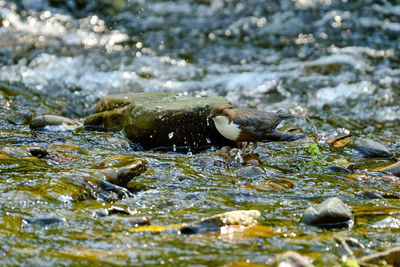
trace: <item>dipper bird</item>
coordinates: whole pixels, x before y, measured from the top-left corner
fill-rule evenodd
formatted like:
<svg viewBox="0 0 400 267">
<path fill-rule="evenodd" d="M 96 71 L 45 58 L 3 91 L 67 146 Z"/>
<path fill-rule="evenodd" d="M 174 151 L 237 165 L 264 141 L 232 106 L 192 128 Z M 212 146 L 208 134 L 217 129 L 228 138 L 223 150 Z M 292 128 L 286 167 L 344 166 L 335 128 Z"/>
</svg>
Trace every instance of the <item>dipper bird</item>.
<svg viewBox="0 0 400 267">
<path fill-rule="evenodd" d="M 210 114 L 207 118 L 212 118 L 219 133 L 228 139 L 239 143 L 242 142 L 247 142 L 243 148 L 243 151 L 250 143 L 254 144 L 250 152 L 251 155 L 261 140 L 266 142 L 273 141 L 295 140 L 303 137 L 305 135 L 293 134 L 288 134 L 277 131 L 276 128 L 282 120 L 296 117 L 295 115 L 282 113 L 278 113 L 264 112 L 252 109 L 244 108 L 230 108 L 229 106 L 222 104 L 218 104 L 211 108 Z"/>
</svg>

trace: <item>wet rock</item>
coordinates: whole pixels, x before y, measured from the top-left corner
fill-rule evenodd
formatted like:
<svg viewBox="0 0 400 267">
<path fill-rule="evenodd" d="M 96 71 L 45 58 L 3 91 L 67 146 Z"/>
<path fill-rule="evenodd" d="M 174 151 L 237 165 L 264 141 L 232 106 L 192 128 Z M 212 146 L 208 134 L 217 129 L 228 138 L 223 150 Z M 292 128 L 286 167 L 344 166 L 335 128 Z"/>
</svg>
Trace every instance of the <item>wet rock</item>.
<svg viewBox="0 0 400 267">
<path fill-rule="evenodd" d="M 400 161 L 398 162 L 397 162 L 381 169 L 382 173 L 383 172 L 397 176 L 400 176 Z"/>
<path fill-rule="evenodd" d="M 303 222 L 306 224 L 330 228 L 334 228 L 349 227 L 352 223 L 352 213 L 349 207 L 342 202 L 339 198 L 335 197 L 326 200 L 321 203 L 315 207 L 310 207 L 305 210 L 303 217 Z"/>
<path fill-rule="evenodd" d="M 137 217 L 129 219 L 129 224 L 134 225 L 132 226 L 136 227 L 144 225 L 149 225 L 151 224 L 149 219 L 143 216 L 144 217 Z"/>
<path fill-rule="evenodd" d="M 65 117 L 54 115 L 42 115 L 44 116 L 39 116 L 34 118 L 31 122 L 30 124 L 30 128 L 35 129 L 44 128 L 47 126 L 69 126 L 76 127 L 80 125 L 77 121 Z"/>
<path fill-rule="evenodd" d="M 47 226 L 48 225 L 61 223 L 65 222 L 65 220 L 57 218 L 44 218 L 34 219 L 24 218 L 21 223 L 22 227 L 29 225 Z"/>
<path fill-rule="evenodd" d="M 44 149 L 39 147 L 33 147 L 28 149 L 31 155 L 38 158 L 44 158 L 50 154 Z"/>
<path fill-rule="evenodd" d="M 14 124 L 19 125 L 28 124 L 32 119 L 34 115 L 32 111 L 25 109 L 17 109 L 15 110 L 9 110 L 9 112 L 5 113 L 4 116 L 7 121 Z"/>
<path fill-rule="evenodd" d="M 381 144 L 377 142 L 370 139 L 365 139 L 361 140 L 354 141 L 354 145 L 357 150 L 364 156 L 368 158 L 392 158 L 393 154 L 388 150 L 388 148 Z"/>
<path fill-rule="evenodd" d="M 103 180 L 90 177 L 85 177 L 74 176 L 66 178 L 69 183 L 77 187 L 76 190 L 77 192 L 71 197 L 76 201 L 80 201 L 90 199 L 95 199 L 99 201 L 112 202 L 119 200 L 123 198 L 129 198 L 135 196 L 127 189 Z"/>
<path fill-rule="evenodd" d="M 386 251 L 366 256 L 363 257 L 359 259 L 360 266 L 382 266 L 383 261 L 385 262 L 384 266 L 400 266 L 400 247 L 396 247 Z"/>
<path fill-rule="evenodd" d="M 250 184 L 246 185 L 246 187 L 263 191 L 277 191 L 289 189 L 294 188 L 294 184 L 291 181 L 283 179 L 269 179 L 271 180 L 267 180 L 254 184 Z"/>
<path fill-rule="evenodd" d="M 253 226 L 258 224 L 260 220 L 261 214 L 258 210 L 239 210 L 235 211 L 227 212 L 197 221 L 184 225 L 180 229 L 181 234 L 192 234 L 196 233 L 205 232 L 217 231 L 223 226 L 228 225 L 232 225 Z"/>
<path fill-rule="evenodd" d="M 348 169 L 343 167 L 337 166 L 330 166 L 326 169 L 328 169 L 328 171 L 341 173 L 346 174 L 350 174 L 353 172 Z"/>
<path fill-rule="evenodd" d="M 108 215 L 120 214 L 123 215 L 131 215 L 131 211 L 129 209 L 121 207 L 116 206 L 112 206 L 114 207 L 111 207 L 107 209 Z"/>
<path fill-rule="evenodd" d="M 362 196 L 369 199 L 398 199 L 400 198 L 399 194 L 394 192 L 386 191 L 371 189 L 364 189 L 362 193 Z"/>
<path fill-rule="evenodd" d="M 347 246 L 353 248 L 360 249 L 364 249 L 365 247 L 360 241 L 355 238 L 351 237 L 334 237 L 335 241 L 343 246 Z"/>
<path fill-rule="evenodd" d="M 243 163 L 241 164 L 245 165 L 249 165 L 253 166 L 260 165 L 261 163 L 261 162 L 258 156 L 254 154 L 246 154 L 241 158 L 243 159 Z"/>
<path fill-rule="evenodd" d="M 350 134 L 348 134 L 343 136 L 337 137 L 327 141 L 327 143 L 333 147 L 337 148 L 339 147 L 343 147 L 347 145 L 352 139 L 352 135 Z"/>
<path fill-rule="evenodd" d="M 247 167 L 240 168 L 236 170 L 234 172 L 236 176 L 248 178 L 261 177 L 266 176 L 266 174 L 263 169 L 253 166 L 245 166 Z"/>
<path fill-rule="evenodd" d="M 272 266 L 277 267 L 310 267 L 314 266 L 313 264 L 309 262 L 306 258 L 299 254 L 299 253 L 291 251 L 288 251 L 279 256 L 278 258 Z"/>
<path fill-rule="evenodd" d="M 112 207 L 105 209 L 99 210 L 94 212 L 94 217 L 103 217 L 116 214 L 123 215 L 130 215 L 132 214 L 130 210 L 129 209 L 117 206 L 112 206 Z"/>
<path fill-rule="evenodd" d="M 125 186 L 135 177 L 147 170 L 148 165 L 146 160 L 140 158 L 127 156 L 127 157 L 121 156 L 123 157 L 113 156 L 99 164 L 108 168 L 101 170 L 101 172 L 105 177 L 107 181 L 120 186 Z"/>
<path fill-rule="evenodd" d="M 210 108 L 216 104 L 222 103 L 227 104 L 229 103 L 225 98 L 219 97 L 198 98 L 185 96 L 179 96 L 173 93 L 152 92 L 150 93 L 139 93 L 119 95 L 110 95 L 101 100 L 97 105 L 95 109 L 95 114 L 87 117 L 84 123 L 87 126 L 103 128 L 108 131 L 121 131 L 133 142 L 139 144 L 146 149 L 164 147 L 172 148 L 178 146 L 186 146 L 195 147 L 208 146 L 214 144 L 226 144 L 229 142 L 222 137 L 216 129 L 213 123 L 207 121 L 206 117 L 209 113 Z"/>
</svg>

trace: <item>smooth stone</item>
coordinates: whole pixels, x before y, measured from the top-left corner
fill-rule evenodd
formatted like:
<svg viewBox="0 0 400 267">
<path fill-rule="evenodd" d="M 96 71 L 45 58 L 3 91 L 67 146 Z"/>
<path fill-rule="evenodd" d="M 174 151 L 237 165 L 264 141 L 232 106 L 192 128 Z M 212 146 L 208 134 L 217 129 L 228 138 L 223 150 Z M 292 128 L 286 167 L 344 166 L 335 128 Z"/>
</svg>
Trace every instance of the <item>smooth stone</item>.
<svg viewBox="0 0 400 267">
<path fill-rule="evenodd" d="M 326 168 L 328 169 L 327 170 L 331 172 L 343 173 L 344 174 L 349 174 L 353 173 L 352 171 L 343 167 L 337 166 L 330 166 Z"/>
<path fill-rule="evenodd" d="M 48 151 L 42 148 L 38 147 L 33 147 L 28 149 L 31 155 L 34 157 L 40 158 L 44 158 L 49 155 Z"/>
<path fill-rule="evenodd" d="M 296 252 L 292 251 L 287 251 L 278 257 L 274 264 L 271 266 L 278 267 L 312 267 L 315 266 L 311 263 L 304 257 L 300 254 Z"/>
<path fill-rule="evenodd" d="M 141 226 L 144 225 L 149 225 L 151 224 L 149 219 L 143 216 L 144 217 L 138 217 L 130 218 L 128 222 L 129 224 L 134 226 L 135 227 Z"/>
<path fill-rule="evenodd" d="M 146 171 L 148 164 L 146 159 L 139 158 L 135 157 L 125 156 L 114 156 L 109 158 L 99 163 L 100 167 L 107 167 L 104 169 L 99 170 L 105 177 L 107 181 L 120 186 L 125 186 L 133 179 L 137 176 Z"/>
<path fill-rule="evenodd" d="M 260 177 L 267 176 L 267 174 L 261 168 L 253 166 L 247 166 L 238 169 L 234 171 L 234 174 L 237 176 L 247 178 Z"/>
<path fill-rule="evenodd" d="M 162 148 L 166 150 L 172 150 L 182 146 L 195 147 L 203 147 L 213 145 L 231 144 L 231 143 L 220 135 L 212 121 L 207 121 L 207 115 L 209 114 L 210 108 L 216 104 L 229 104 L 229 101 L 222 97 L 207 97 L 199 98 L 187 96 L 180 96 L 174 93 L 156 92 L 150 92 L 146 93 L 139 93 L 112 95 L 107 96 L 100 101 L 96 106 L 94 114 L 86 118 L 84 123 L 85 127 L 94 129 L 99 128 L 108 131 L 122 131 L 128 139 L 146 149 L 153 149 Z"/>
<path fill-rule="evenodd" d="M 391 174 L 396 176 L 400 176 L 400 161 L 385 167 L 381 169 L 381 171 L 386 173 Z"/>
<path fill-rule="evenodd" d="M 62 223 L 66 221 L 58 218 L 44 218 L 34 219 L 24 218 L 22 221 L 22 226 L 27 225 L 33 225 L 46 226 L 52 224 L 58 223 Z"/>
<path fill-rule="evenodd" d="M 364 156 L 368 158 L 392 158 L 393 154 L 389 151 L 387 147 L 377 142 L 370 139 L 364 139 L 362 140 L 358 140 L 354 142 L 354 145 L 359 152 Z"/>
<path fill-rule="evenodd" d="M 237 210 L 223 213 L 199 220 L 188 224 L 184 224 L 180 229 L 180 233 L 185 234 L 191 234 L 205 232 L 217 231 L 223 226 L 230 225 L 253 226 L 259 224 L 261 213 L 257 210 Z"/>
<path fill-rule="evenodd" d="M 122 215 L 131 215 L 132 213 L 129 209 L 121 207 L 115 206 L 113 206 L 107 209 L 108 216 L 109 215 L 119 214 Z"/>
<path fill-rule="evenodd" d="M 54 115 L 42 115 L 44 116 L 39 116 L 34 118 L 31 122 L 30 124 L 30 128 L 34 129 L 43 128 L 47 126 L 67 125 L 70 126 L 80 126 L 79 122 L 76 121 L 65 117 Z"/>
<path fill-rule="evenodd" d="M 134 196 L 128 189 L 119 186 L 103 180 L 90 177 L 77 177 L 73 176 L 75 177 L 70 177 L 68 183 L 78 186 L 77 192 L 73 197 L 73 199 L 78 201 L 90 199 L 95 199 L 99 201 L 110 202 L 114 202 L 123 198 L 130 198 Z"/>
<path fill-rule="evenodd" d="M 352 225 L 352 213 L 349 207 L 345 204 L 337 197 L 333 197 L 326 200 L 321 203 L 315 207 L 310 207 L 306 209 L 303 215 L 303 222 L 306 224 L 324 227 L 330 228 L 345 227 Z"/>
<path fill-rule="evenodd" d="M 3 115 L 6 120 L 11 123 L 18 125 L 28 124 L 32 119 L 34 115 L 32 111 L 23 109 L 19 109 L 15 110 L 11 110 L 7 113 Z"/>
</svg>

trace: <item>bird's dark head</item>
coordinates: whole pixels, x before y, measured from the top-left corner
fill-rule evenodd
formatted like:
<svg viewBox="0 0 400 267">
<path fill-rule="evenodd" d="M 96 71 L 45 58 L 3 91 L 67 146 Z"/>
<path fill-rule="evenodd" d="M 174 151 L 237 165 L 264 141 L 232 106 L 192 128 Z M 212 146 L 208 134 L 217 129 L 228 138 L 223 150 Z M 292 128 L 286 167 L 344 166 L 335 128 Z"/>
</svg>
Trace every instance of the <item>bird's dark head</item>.
<svg viewBox="0 0 400 267">
<path fill-rule="evenodd" d="M 206 118 L 213 118 L 217 116 L 225 116 L 229 117 L 229 115 L 228 110 L 232 109 L 228 106 L 223 104 L 218 104 L 214 106 L 213 106 L 210 111 L 210 115 Z"/>
</svg>

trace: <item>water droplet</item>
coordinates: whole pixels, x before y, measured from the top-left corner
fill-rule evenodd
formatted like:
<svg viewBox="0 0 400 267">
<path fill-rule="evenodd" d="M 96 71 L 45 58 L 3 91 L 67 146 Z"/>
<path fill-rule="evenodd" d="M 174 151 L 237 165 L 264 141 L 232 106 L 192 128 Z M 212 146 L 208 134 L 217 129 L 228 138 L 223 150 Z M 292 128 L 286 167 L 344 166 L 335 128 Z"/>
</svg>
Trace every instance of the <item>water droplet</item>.
<svg viewBox="0 0 400 267">
<path fill-rule="evenodd" d="M 168 135 L 169 139 L 172 139 L 174 135 L 174 132 L 170 132 Z"/>
<path fill-rule="evenodd" d="M 206 138 L 206 141 L 209 145 L 211 142 L 212 141 L 208 138 Z"/>
<path fill-rule="evenodd" d="M 173 144 L 173 151 L 176 152 L 176 144 Z"/>
</svg>

